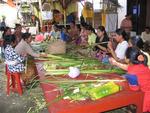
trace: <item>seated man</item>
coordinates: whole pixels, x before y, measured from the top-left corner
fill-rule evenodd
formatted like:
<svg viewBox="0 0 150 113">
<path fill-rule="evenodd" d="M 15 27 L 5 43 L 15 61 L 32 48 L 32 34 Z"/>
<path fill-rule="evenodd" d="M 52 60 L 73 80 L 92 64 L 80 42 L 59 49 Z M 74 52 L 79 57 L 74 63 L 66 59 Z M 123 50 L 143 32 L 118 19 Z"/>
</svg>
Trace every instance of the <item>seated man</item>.
<svg viewBox="0 0 150 113">
<path fill-rule="evenodd" d="M 144 47 L 145 46 L 144 48 L 147 50 L 149 48 L 150 44 L 150 27 L 145 27 L 145 31 L 143 33 L 142 31 L 141 37 L 143 41 L 145 43 Z"/>
</svg>

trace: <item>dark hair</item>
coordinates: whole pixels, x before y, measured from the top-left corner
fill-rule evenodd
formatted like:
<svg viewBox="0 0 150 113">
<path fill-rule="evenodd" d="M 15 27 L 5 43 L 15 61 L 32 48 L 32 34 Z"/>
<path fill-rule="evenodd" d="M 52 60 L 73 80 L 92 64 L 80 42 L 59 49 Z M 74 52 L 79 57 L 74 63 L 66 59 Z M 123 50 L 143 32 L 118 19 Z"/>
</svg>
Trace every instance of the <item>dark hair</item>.
<svg viewBox="0 0 150 113">
<path fill-rule="evenodd" d="M 54 24 L 54 28 L 55 26 L 58 30 L 59 29 L 59 25 L 58 24 Z"/>
<path fill-rule="evenodd" d="M 59 10 L 55 9 L 53 11 L 53 16 L 55 14 L 59 14 L 61 12 Z"/>
<path fill-rule="evenodd" d="M 149 29 L 150 31 L 150 27 L 148 26 L 146 26 L 145 29 Z"/>
<path fill-rule="evenodd" d="M 87 23 L 81 23 L 81 27 L 82 26 L 85 28 L 87 25 Z"/>
<path fill-rule="evenodd" d="M 98 26 L 98 29 L 103 32 L 104 32 L 104 37 L 108 37 L 108 35 L 107 34 L 104 26 Z"/>
<path fill-rule="evenodd" d="M 13 41 L 13 44 L 16 40 L 16 39 L 15 35 L 5 35 L 4 37 L 4 41 L 3 45 L 5 49 L 6 45 L 11 44 Z"/>
<path fill-rule="evenodd" d="M 95 33 L 95 29 L 91 26 L 93 25 L 86 25 L 85 29 L 88 30 L 93 31 L 91 32 Z"/>
<path fill-rule="evenodd" d="M 6 34 L 6 32 L 11 28 L 9 27 L 5 27 L 3 31 L 2 38 L 3 36 L 3 39 Z"/>
<path fill-rule="evenodd" d="M 22 26 L 21 25 L 21 24 L 15 24 L 15 29 Z"/>
<path fill-rule="evenodd" d="M 76 25 L 77 28 L 80 32 L 81 30 L 81 26 L 80 25 Z"/>
<path fill-rule="evenodd" d="M 139 49 L 143 49 L 143 44 L 144 46 L 143 39 L 142 41 L 141 37 L 137 36 L 134 36 L 130 38 L 131 44 L 134 46 L 138 47 Z"/>
<path fill-rule="evenodd" d="M 86 30 L 91 30 L 91 26 L 87 24 L 85 27 Z"/>
<path fill-rule="evenodd" d="M 67 27 L 63 26 L 62 25 L 61 31 L 66 30 L 68 30 Z"/>
<path fill-rule="evenodd" d="M 119 35 L 123 35 L 121 36 L 125 39 L 124 40 L 128 41 L 129 38 L 126 32 L 124 31 L 126 30 L 124 30 L 120 28 L 121 29 L 117 29 L 115 32 Z"/>
<path fill-rule="evenodd" d="M 132 16 L 132 14 L 128 13 L 125 15 L 125 17 Z"/>
<path fill-rule="evenodd" d="M 75 25 L 76 24 L 75 21 L 73 21 L 69 22 Z"/>
<path fill-rule="evenodd" d="M 31 36 L 31 33 L 23 33 L 22 35 L 22 39 L 26 40 L 27 39 Z"/>
<path fill-rule="evenodd" d="M 48 27 L 46 25 L 45 27 L 45 31 L 47 31 Z"/>
<path fill-rule="evenodd" d="M 0 31 L 4 31 L 5 27 L 0 27 Z"/>
<path fill-rule="evenodd" d="M 131 63 L 136 64 L 143 64 L 147 66 L 147 60 L 148 62 L 147 56 L 142 53 L 137 47 L 129 47 L 126 51 L 126 58 L 129 59 Z M 143 61 L 139 61 L 138 59 L 139 55 L 141 55 L 145 58 L 144 59 Z"/>
</svg>

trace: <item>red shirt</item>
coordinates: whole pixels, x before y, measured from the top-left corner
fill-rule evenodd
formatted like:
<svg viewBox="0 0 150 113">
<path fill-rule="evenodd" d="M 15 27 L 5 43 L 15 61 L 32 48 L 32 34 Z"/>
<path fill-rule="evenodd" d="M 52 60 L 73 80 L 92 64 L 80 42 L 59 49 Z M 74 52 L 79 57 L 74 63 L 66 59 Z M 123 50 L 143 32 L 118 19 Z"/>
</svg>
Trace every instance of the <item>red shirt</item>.
<svg viewBox="0 0 150 113">
<path fill-rule="evenodd" d="M 137 64 L 139 65 L 134 65 L 128 66 L 128 72 L 129 74 L 133 74 L 137 76 L 139 85 L 142 91 L 145 93 L 144 97 L 144 101 L 143 112 L 149 111 L 150 113 L 150 69 L 146 66 L 142 64 Z"/>
<path fill-rule="evenodd" d="M 131 74 L 135 74 L 137 76 L 139 84 L 144 91 L 143 87 L 144 88 L 149 87 L 150 89 L 150 69 L 146 66 L 142 65 L 144 64 L 139 64 L 137 65 L 133 65 L 128 67 L 128 73 Z"/>
</svg>

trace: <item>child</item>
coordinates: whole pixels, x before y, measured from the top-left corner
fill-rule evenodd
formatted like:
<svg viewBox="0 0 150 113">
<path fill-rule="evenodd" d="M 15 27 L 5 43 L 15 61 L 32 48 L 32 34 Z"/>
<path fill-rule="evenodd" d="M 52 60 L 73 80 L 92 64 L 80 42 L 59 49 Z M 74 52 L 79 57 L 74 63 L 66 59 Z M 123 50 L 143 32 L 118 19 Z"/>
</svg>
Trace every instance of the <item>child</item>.
<svg viewBox="0 0 150 113">
<path fill-rule="evenodd" d="M 14 47 L 16 44 L 16 39 L 15 35 L 8 35 L 4 37 L 4 50 L 5 62 L 8 66 L 8 70 L 11 72 L 23 72 L 25 69 L 24 63 L 25 57 L 22 56 L 16 53 Z"/>
<path fill-rule="evenodd" d="M 111 63 L 112 64 L 117 66 L 125 70 L 127 70 L 128 74 L 136 75 L 140 89 L 145 93 L 144 98 L 143 112 L 150 112 L 150 70 L 147 65 L 147 58 L 138 48 L 134 47 L 129 47 L 126 52 L 126 58 L 125 60 L 127 64 L 122 64 L 116 61 L 115 59 L 111 58 L 109 59 Z"/>
<path fill-rule="evenodd" d="M 88 36 L 88 44 L 91 45 L 95 44 L 96 42 L 96 35 L 94 30 L 92 26 L 91 25 L 87 25 L 86 29 Z"/>
<path fill-rule="evenodd" d="M 67 28 L 63 27 L 65 28 L 62 28 L 61 35 L 60 39 L 64 41 L 65 42 L 67 42 L 69 39 L 68 31 Z"/>
<path fill-rule="evenodd" d="M 143 51 L 144 42 L 143 41 L 139 36 L 134 36 L 130 38 L 128 42 L 129 43 L 129 47 L 133 47 L 134 46 L 139 48 L 141 52 L 147 56 L 148 60 L 147 64 L 149 67 L 150 69 L 150 56 L 147 52 Z"/>
</svg>

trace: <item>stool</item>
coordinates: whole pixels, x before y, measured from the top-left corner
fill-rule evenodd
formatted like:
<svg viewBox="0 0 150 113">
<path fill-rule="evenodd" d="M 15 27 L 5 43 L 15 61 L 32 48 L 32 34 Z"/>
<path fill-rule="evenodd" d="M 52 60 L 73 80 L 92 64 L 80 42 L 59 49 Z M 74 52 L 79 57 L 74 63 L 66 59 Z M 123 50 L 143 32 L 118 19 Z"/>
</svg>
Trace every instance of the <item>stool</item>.
<svg viewBox="0 0 150 113">
<path fill-rule="evenodd" d="M 17 89 L 18 94 L 21 96 L 23 92 L 23 91 L 20 78 L 20 73 L 18 72 L 10 72 L 7 67 L 6 65 L 6 69 L 7 81 L 7 95 L 11 94 L 10 93 L 10 89 L 12 86 L 12 91 L 16 91 Z"/>
</svg>

